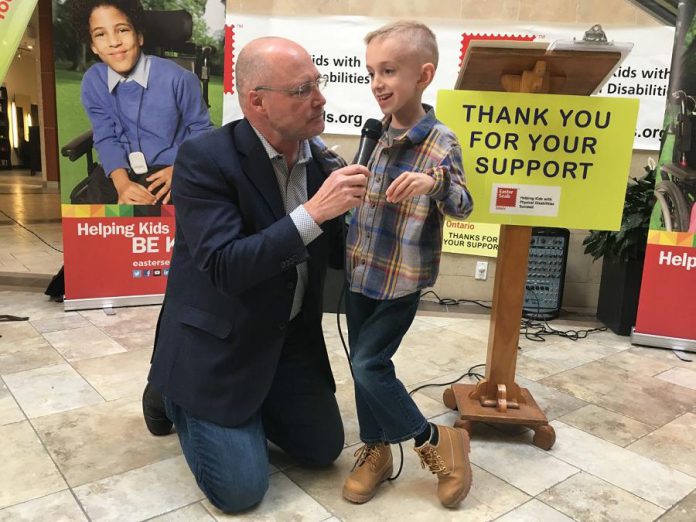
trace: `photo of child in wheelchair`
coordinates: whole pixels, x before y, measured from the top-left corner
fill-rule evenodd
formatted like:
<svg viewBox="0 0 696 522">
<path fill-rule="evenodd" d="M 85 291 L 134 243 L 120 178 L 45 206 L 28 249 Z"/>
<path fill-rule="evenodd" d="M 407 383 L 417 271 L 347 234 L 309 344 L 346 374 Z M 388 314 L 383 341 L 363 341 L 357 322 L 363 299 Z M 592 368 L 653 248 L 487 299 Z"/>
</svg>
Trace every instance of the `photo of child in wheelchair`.
<svg viewBox="0 0 696 522">
<path fill-rule="evenodd" d="M 71 0 L 70 11 L 75 30 L 99 60 L 86 71 L 82 80 L 80 98 L 92 128 L 62 148 L 62 154 L 73 161 L 85 155 L 87 159 L 87 177 L 76 185 L 70 194 L 71 204 L 119 204 L 152 205 L 169 203 L 174 160 L 179 147 L 186 139 L 212 129 L 206 96 L 207 92 L 206 62 L 211 48 L 199 49 L 188 41 L 192 32 L 192 17 L 187 11 L 144 11 L 139 0 Z M 92 146 L 97 151 L 100 164 L 93 161 Z M 159 51 L 168 58 L 150 54 L 149 50 Z M 201 91 L 201 80 L 193 71 L 202 72 L 203 95 Z"/>
<path fill-rule="evenodd" d="M 671 141 L 671 156 L 668 150 L 670 143 L 666 142 L 663 148 L 663 156 L 669 160 L 662 165 L 660 172 L 661 180 L 655 185 L 655 196 L 660 208 L 661 228 L 667 231 L 696 233 L 696 152 L 696 100 L 681 89 L 672 93 L 670 97 L 670 109 L 673 115 L 673 123 L 669 125 L 665 138 Z"/>
</svg>

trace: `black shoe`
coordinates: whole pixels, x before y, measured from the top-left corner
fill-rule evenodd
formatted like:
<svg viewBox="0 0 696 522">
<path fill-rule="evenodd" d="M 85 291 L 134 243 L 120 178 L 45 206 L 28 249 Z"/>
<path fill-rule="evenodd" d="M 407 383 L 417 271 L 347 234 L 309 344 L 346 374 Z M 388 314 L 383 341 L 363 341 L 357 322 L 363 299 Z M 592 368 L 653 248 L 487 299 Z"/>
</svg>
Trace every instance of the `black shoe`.
<svg viewBox="0 0 696 522">
<path fill-rule="evenodd" d="M 146 425 L 151 434 L 158 436 L 168 435 L 172 429 L 173 423 L 167 418 L 163 401 L 161 394 L 152 389 L 148 383 L 145 388 L 142 400 L 143 413 Z"/>
</svg>

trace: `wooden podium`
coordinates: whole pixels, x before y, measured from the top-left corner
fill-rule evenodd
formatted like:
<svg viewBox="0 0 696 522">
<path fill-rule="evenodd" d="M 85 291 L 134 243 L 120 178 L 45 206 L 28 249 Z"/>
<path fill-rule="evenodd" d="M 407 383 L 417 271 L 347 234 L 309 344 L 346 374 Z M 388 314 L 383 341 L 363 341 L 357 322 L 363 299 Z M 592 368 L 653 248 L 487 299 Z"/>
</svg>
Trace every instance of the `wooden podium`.
<svg viewBox="0 0 696 522">
<path fill-rule="evenodd" d="M 528 390 L 520 387 L 515 381 L 516 362 L 526 280 L 531 226 L 501 225 L 489 335 L 485 378 L 475 385 L 455 384 L 444 391 L 443 400 L 446 406 L 459 411 L 461 417 L 454 425 L 470 432 L 472 421 L 526 425 L 535 431 L 533 441 L 536 446 L 548 450 L 555 443 L 555 432 Z M 611 75 L 628 51 L 609 44 L 594 43 L 566 44 L 563 49 L 551 49 L 540 43 L 499 41 L 501 42 L 477 42 L 468 49 L 461 68 L 455 89 L 466 90 L 589 95 L 598 90 Z"/>
</svg>

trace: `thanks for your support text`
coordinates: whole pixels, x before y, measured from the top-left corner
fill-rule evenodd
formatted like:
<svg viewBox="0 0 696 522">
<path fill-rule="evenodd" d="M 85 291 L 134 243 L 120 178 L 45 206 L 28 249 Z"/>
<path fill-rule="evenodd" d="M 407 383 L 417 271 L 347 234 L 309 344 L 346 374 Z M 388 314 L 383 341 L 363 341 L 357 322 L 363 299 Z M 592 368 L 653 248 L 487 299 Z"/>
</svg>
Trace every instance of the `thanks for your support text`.
<svg viewBox="0 0 696 522">
<path fill-rule="evenodd" d="M 554 153 L 559 152 L 585 157 L 597 155 L 598 138 L 594 136 L 579 136 L 550 133 L 530 132 L 526 133 L 486 131 L 475 130 L 470 132 L 467 145 L 470 149 L 483 145 L 488 151 L 497 150 L 508 151 L 504 157 L 478 156 L 475 161 L 477 173 L 482 174 L 492 173 L 498 175 L 508 174 L 512 176 L 519 175 L 531 176 L 537 174 L 550 178 L 587 179 L 590 170 L 594 163 L 589 161 L 541 161 L 537 159 L 508 157 L 511 151 L 520 151 L 520 140 L 526 140 L 526 145 L 532 153 Z M 563 128 L 578 129 L 592 128 L 600 131 L 608 128 L 611 122 L 611 112 L 567 109 L 559 109 L 558 114 L 549 114 L 550 108 L 517 107 L 513 108 L 464 104 L 465 120 L 479 123 L 548 126 L 550 116 L 561 117 L 560 123 Z"/>
</svg>

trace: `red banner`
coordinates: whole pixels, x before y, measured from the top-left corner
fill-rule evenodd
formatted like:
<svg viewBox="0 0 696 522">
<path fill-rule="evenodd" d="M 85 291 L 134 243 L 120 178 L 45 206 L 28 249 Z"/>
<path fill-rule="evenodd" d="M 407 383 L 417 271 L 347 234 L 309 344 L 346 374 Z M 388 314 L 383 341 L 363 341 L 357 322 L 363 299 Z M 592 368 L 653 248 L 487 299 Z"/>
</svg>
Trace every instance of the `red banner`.
<svg viewBox="0 0 696 522">
<path fill-rule="evenodd" d="M 696 322 L 694 318 L 693 291 L 696 287 L 696 249 L 688 246 L 674 246 L 655 244 L 649 244 L 646 253 L 640 296 L 640 304 L 637 320 L 637 330 L 644 334 L 663 335 L 685 339 L 696 339 Z"/>
<path fill-rule="evenodd" d="M 174 243 L 175 220 L 172 216 L 133 217 L 63 217 L 63 231 L 66 289 L 65 300 L 105 298 L 164 294 L 169 270 L 171 253 Z"/>
<path fill-rule="evenodd" d="M 696 352 L 696 323 L 693 312 L 696 289 L 696 121 L 695 113 L 696 81 L 696 63 L 693 59 L 693 35 L 696 30 L 696 0 L 680 2 L 673 51 L 669 89 L 655 189 L 656 207 L 651 217 L 636 324 L 632 339 L 634 343 L 668 348 L 676 346 Z"/>
</svg>

